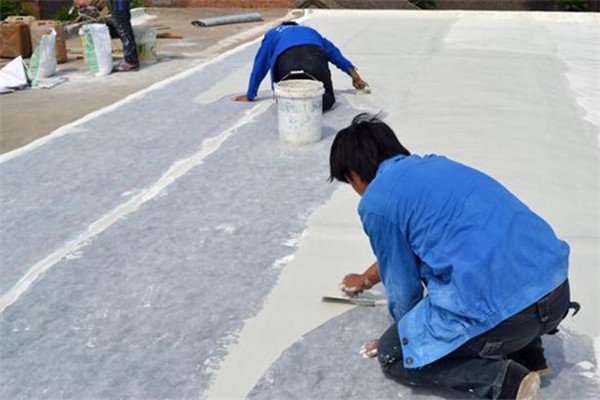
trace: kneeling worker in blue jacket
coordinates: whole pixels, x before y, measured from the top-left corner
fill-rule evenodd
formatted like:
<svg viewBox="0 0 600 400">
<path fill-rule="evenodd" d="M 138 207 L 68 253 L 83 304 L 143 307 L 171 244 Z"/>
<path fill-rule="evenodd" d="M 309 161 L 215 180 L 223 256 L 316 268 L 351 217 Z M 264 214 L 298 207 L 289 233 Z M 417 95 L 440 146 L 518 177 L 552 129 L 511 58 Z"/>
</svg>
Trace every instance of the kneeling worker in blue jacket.
<svg viewBox="0 0 600 400">
<path fill-rule="evenodd" d="M 358 115 L 350 126 L 338 132 L 330 149 L 330 179 L 349 183 L 361 197 L 358 212 L 377 261 L 363 273 L 346 275 L 340 286 L 348 295 L 355 295 L 380 282 L 384 285 L 390 313 L 395 321 L 381 337 L 364 345 L 362 351 L 365 356 L 377 356 L 384 375 L 400 383 L 413 386 L 453 389 L 467 397 L 474 396 L 491 399 L 535 399 L 539 388 L 540 376 L 548 372 L 541 336 L 554 332 L 570 307 L 577 309 L 579 305 L 570 302 L 568 275 L 569 246 L 557 237 L 550 226 L 498 182 L 481 172 L 441 156 L 420 156 L 412 154 L 401 144 L 389 126 L 377 119 L 366 115 Z"/>
<path fill-rule="evenodd" d="M 272 83 L 287 79 L 316 79 L 324 83 L 323 111 L 331 108 L 335 101 L 331 76 L 328 63 L 331 62 L 351 77 L 353 86 L 358 89 L 364 89 L 368 84 L 361 78 L 353 64 L 343 56 L 338 48 L 312 28 L 299 25 L 292 21 L 283 23 L 279 26 L 268 31 L 265 35 L 255 58 L 248 89 L 246 94 L 236 97 L 235 101 L 252 101 L 257 97 L 258 87 L 270 69 Z M 304 74 L 293 74 L 292 71 L 304 71 Z"/>
</svg>

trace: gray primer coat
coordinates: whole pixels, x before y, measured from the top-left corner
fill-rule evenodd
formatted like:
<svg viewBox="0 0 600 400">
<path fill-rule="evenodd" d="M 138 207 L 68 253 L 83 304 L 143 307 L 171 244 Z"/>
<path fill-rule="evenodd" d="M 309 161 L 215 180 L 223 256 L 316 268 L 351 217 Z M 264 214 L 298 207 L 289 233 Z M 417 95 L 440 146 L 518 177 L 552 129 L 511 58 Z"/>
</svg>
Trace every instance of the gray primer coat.
<svg viewBox="0 0 600 400">
<path fill-rule="evenodd" d="M 200 165 L 168 187 L 165 192 L 99 235 L 79 253 L 61 261 L 53 267 L 1 315 L 0 373 L 0 398 L 23 399 L 196 398 L 207 388 L 214 367 L 224 355 L 225 346 L 233 340 L 245 320 L 257 312 L 278 276 L 279 260 L 295 251 L 295 244 L 285 243 L 305 230 L 308 215 L 330 196 L 336 185 L 328 184 L 327 157 L 334 127 L 346 123 L 355 112 L 340 103 L 336 112 L 325 115 L 324 141 L 305 147 L 286 146 L 277 140 L 275 106 L 236 132 Z M 175 141 L 169 132 L 161 134 L 145 122 L 146 114 L 137 110 L 157 95 L 174 99 L 180 95 L 176 90 L 150 94 L 141 101 L 130 104 L 130 123 L 145 127 L 154 136 L 156 151 Z M 82 184 L 94 185 L 88 191 L 70 190 L 72 206 L 81 209 L 92 206 L 108 186 L 108 182 L 82 179 Z M 223 115 L 240 114 L 246 107 L 232 107 L 230 99 L 224 99 L 211 106 L 216 120 L 222 122 Z M 38 154 L 62 164 L 73 149 L 52 145 Z M 137 161 L 154 171 L 145 148 L 135 151 L 136 145 L 128 144 L 132 166 Z M 89 155 L 91 162 L 103 162 L 107 169 L 119 167 L 120 160 L 103 151 Z M 97 144 L 87 144 L 98 135 L 89 134 L 69 138 L 92 151 Z M 190 112 L 185 126 L 192 127 L 199 118 Z M 121 182 L 119 171 L 109 171 L 105 176 Z M 49 238 L 52 223 L 39 224 Z M 110 114 L 94 122 L 96 132 L 101 131 L 101 119 L 114 117 Z M 30 161 L 24 157 L 14 160 L 14 164 Z M 204 117 L 210 128 L 216 122 Z"/>
</svg>

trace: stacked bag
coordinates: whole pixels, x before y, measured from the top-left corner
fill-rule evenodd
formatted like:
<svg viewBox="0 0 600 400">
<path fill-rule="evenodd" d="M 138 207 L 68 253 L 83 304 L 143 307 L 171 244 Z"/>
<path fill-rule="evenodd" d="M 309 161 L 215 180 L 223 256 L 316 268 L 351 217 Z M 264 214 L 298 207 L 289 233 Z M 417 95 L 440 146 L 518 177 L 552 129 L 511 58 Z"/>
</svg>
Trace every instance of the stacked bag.
<svg viewBox="0 0 600 400">
<path fill-rule="evenodd" d="M 67 59 L 66 45 L 61 23 L 53 21 L 35 21 L 35 17 L 25 16 L 9 17 L 0 24 L 0 57 L 14 58 L 14 60 L 2 70 L 0 86 L 3 92 L 32 85 L 37 87 L 41 80 L 51 77 L 56 71 L 58 60 L 64 63 Z M 31 56 L 29 67 L 23 62 L 23 57 Z M 60 33 L 60 46 L 57 46 L 57 29 Z"/>
<path fill-rule="evenodd" d="M 5 58 L 14 58 L 20 56 L 24 58 L 30 57 L 32 52 L 30 30 L 30 26 L 35 20 L 35 18 L 30 16 L 10 16 L 4 21 L 0 22 L 0 57 Z"/>
</svg>

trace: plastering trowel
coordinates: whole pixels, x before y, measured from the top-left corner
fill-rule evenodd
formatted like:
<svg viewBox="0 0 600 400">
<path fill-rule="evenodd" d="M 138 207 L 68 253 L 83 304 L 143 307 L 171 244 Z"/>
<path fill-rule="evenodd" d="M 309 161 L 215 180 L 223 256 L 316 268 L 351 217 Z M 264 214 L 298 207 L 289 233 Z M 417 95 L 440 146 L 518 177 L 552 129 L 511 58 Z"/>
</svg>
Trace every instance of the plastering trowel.
<svg viewBox="0 0 600 400">
<path fill-rule="evenodd" d="M 371 89 L 368 85 L 361 89 L 358 89 L 357 92 L 360 93 L 365 94 L 369 94 L 371 93 Z"/>
<path fill-rule="evenodd" d="M 386 305 L 388 300 L 383 299 L 379 299 L 360 297 L 349 297 L 342 294 L 337 295 L 327 295 L 322 297 L 322 302 L 330 302 L 348 304 L 352 304 L 362 306 L 371 306 Z"/>
</svg>

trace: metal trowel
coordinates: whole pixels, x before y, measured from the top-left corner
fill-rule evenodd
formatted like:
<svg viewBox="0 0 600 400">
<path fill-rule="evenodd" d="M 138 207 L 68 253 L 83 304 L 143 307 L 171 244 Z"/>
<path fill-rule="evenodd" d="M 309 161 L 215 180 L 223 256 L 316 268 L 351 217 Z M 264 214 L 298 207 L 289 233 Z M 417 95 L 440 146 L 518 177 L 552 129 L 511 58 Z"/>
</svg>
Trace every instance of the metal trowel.
<svg viewBox="0 0 600 400">
<path fill-rule="evenodd" d="M 371 89 L 368 85 L 361 89 L 357 89 L 357 92 L 360 93 L 365 94 L 369 94 L 371 93 Z"/>
<path fill-rule="evenodd" d="M 327 295 L 322 297 L 322 302 L 327 302 L 358 305 L 361 306 L 370 306 L 372 307 L 380 305 L 387 305 L 387 300 L 383 299 L 368 298 L 362 297 L 349 297 L 342 294 L 337 295 Z"/>
</svg>

